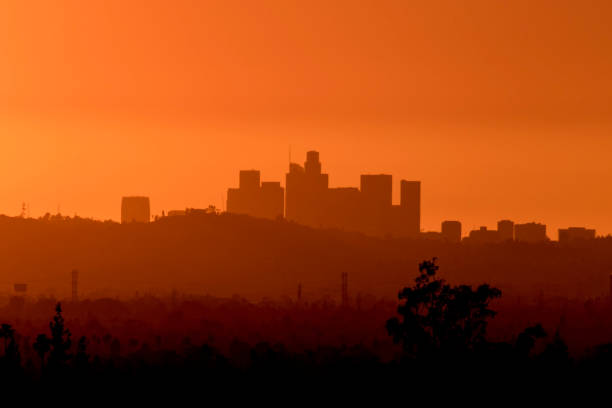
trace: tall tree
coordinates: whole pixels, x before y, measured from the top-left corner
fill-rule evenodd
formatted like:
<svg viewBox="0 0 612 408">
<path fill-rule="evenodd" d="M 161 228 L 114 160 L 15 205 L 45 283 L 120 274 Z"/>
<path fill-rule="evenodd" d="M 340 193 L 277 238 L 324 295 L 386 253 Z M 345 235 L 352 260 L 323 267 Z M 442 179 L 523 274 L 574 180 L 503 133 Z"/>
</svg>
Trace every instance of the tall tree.
<svg viewBox="0 0 612 408">
<path fill-rule="evenodd" d="M 71 357 L 69 352 L 71 345 L 71 334 L 69 330 L 65 328 L 64 320 L 62 313 L 61 304 L 57 302 L 56 309 L 56 313 L 50 325 L 51 334 L 50 343 L 49 366 L 59 367 L 65 365 Z"/>
<path fill-rule="evenodd" d="M 451 286 L 436 275 L 438 268 L 435 257 L 431 261 L 427 260 L 419 264 L 419 275 L 415 280 L 415 286 L 404 288 L 398 295 L 400 302 L 398 309 L 399 317 L 394 317 L 388 320 L 386 325 L 388 332 L 396 343 L 401 343 L 406 353 L 414 357 L 424 356 L 442 352 L 463 352 L 472 350 L 485 342 L 487 319 L 495 316 L 495 312 L 488 307 L 490 300 L 501 296 L 501 291 L 486 284 L 481 285 L 475 289 L 467 285 Z"/>
<path fill-rule="evenodd" d="M 50 350 L 51 345 L 51 341 L 47 335 L 43 334 L 39 334 L 33 344 L 34 349 L 38 354 L 41 360 L 41 370 L 44 370 L 45 366 L 45 356 Z"/>
</svg>

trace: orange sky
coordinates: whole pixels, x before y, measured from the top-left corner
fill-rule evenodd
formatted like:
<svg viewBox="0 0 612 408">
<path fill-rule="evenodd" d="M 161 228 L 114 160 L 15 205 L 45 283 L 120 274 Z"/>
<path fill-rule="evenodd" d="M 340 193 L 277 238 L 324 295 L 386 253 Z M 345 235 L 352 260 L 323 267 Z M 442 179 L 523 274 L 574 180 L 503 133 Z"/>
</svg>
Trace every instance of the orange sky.
<svg viewBox="0 0 612 408">
<path fill-rule="evenodd" d="M 360 172 L 388 172 L 399 178 L 423 180 L 423 226 L 435 230 L 444 218 L 463 220 L 466 229 L 493 224 L 500 218 L 546 222 L 553 239 L 559 226 L 584 225 L 612 234 L 612 163 L 612 52 L 612 4 L 608 1 L 360 1 L 101 1 L 2 1 L 0 8 L 0 213 L 18 214 L 22 200 L 30 203 L 32 216 L 56 211 L 59 204 L 63 213 L 118 219 L 121 194 L 145 194 L 151 196 L 154 214 L 171 208 L 220 206 L 227 187 L 236 185 L 239 168 L 260 168 L 265 180 L 284 180 L 289 145 L 300 162 L 306 150 L 318 149 L 333 186 L 358 185 Z"/>
</svg>

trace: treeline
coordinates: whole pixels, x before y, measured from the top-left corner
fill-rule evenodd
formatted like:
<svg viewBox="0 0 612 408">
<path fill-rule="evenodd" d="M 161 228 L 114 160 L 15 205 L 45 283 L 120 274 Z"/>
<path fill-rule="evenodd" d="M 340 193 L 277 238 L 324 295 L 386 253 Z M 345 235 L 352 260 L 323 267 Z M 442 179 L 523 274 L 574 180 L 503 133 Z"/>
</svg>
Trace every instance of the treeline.
<svg viewBox="0 0 612 408">
<path fill-rule="evenodd" d="M 184 314 L 168 311 L 162 302 L 157 303 L 157 309 L 147 306 L 151 326 L 143 328 L 138 320 L 123 320 L 124 330 L 139 328 L 153 337 L 135 337 L 125 340 L 110 333 L 100 334 L 101 324 L 94 318 L 84 325 L 79 320 L 91 312 L 92 306 L 84 303 L 84 314 L 66 323 L 61 304 L 55 304 L 55 312 L 44 329 L 27 319 L 17 319 L 14 326 L 6 323 L 1 326 L 2 352 L 0 356 L 0 373 L 5 381 L 51 381 L 68 378 L 74 381 L 106 382 L 181 383 L 274 379 L 278 381 L 303 378 L 330 379 L 423 379 L 423 375 L 452 376 L 504 374 L 521 372 L 528 377 L 550 372 L 556 375 L 578 376 L 606 366 L 612 354 L 612 344 L 605 344 L 594 347 L 577 357 L 571 355 L 559 329 L 551 331 L 536 323 L 523 328 L 504 340 L 492 339 L 488 332 L 489 326 L 498 317 L 494 307 L 501 296 L 500 290 L 491 286 L 452 285 L 438 276 L 438 266 L 434 260 L 421 263 L 415 283 L 400 290 L 398 310 L 383 302 L 375 302 L 366 307 L 343 307 L 325 303 L 282 305 L 272 303 L 255 305 L 237 299 L 226 301 L 212 299 L 206 308 L 193 307 L 208 335 L 207 339 L 184 337 L 169 342 L 173 322 L 181 322 L 188 309 L 182 309 Z M 230 314 L 236 326 L 250 326 L 250 320 L 266 321 L 245 337 L 233 336 L 236 332 L 215 321 L 214 313 Z M 125 304 L 106 302 L 107 320 L 120 320 Z M 294 338 L 296 333 L 292 328 L 300 325 L 315 331 L 312 342 Z M 275 341 L 266 330 L 286 333 L 283 341 Z M 324 330 L 336 331 L 337 338 L 325 337 Z M 35 307 L 41 306 L 50 301 L 39 301 Z"/>
</svg>

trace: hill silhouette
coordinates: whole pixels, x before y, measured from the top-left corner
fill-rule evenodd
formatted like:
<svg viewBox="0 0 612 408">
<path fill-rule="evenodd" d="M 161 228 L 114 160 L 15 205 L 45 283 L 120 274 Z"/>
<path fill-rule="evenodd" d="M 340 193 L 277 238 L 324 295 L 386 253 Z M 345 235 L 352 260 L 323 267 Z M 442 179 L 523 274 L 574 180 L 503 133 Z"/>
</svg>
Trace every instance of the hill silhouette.
<svg viewBox="0 0 612 408">
<path fill-rule="evenodd" d="M 3 261 L 0 282 L 3 292 L 10 293 L 13 283 L 27 283 L 31 295 L 43 294 L 66 298 L 70 292 L 70 270 L 80 270 L 79 290 L 85 297 L 130 296 L 136 293 L 168 294 L 174 291 L 227 297 L 236 294 L 252 299 L 288 297 L 295 298 L 300 283 L 304 300 L 325 297 L 339 301 L 341 289 L 341 273 L 348 272 L 350 293 L 353 300 L 359 293 L 395 299 L 398 288 L 410 282 L 420 260 L 437 256 L 445 280 L 470 284 L 487 282 L 502 289 L 506 295 L 535 296 L 541 295 L 586 298 L 607 295 L 609 274 L 612 269 L 612 238 L 599 239 L 581 246 L 563 247 L 556 243 L 534 244 L 509 243 L 490 245 L 455 244 L 423 240 L 382 239 L 336 230 L 315 229 L 280 220 L 273 221 L 229 214 L 196 214 L 187 216 L 165 217 L 148 224 L 123 224 L 49 215 L 38 220 L 0 216 L 0 256 Z"/>
</svg>

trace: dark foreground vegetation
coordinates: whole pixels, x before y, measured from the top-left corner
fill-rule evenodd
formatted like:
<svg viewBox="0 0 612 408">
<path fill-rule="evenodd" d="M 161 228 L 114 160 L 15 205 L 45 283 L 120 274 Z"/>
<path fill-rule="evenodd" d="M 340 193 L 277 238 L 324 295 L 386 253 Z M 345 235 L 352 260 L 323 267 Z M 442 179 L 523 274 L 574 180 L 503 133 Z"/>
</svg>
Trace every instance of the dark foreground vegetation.
<svg viewBox="0 0 612 408">
<path fill-rule="evenodd" d="M 53 383 L 57 381 L 94 385 L 106 384 L 187 385 L 246 382 L 253 383 L 272 381 L 276 384 L 299 381 L 399 381 L 428 382 L 430 378 L 450 381 L 500 378 L 520 373 L 521 378 L 534 380 L 543 375 L 559 378 L 580 378 L 608 367 L 612 359 L 612 343 L 597 345 L 572 355 L 561 333 L 562 323 L 553 332 L 534 322 L 505 339 L 494 339 L 488 334 L 489 323 L 495 321 L 497 313 L 491 306 L 501 298 L 501 290 L 485 284 L 475 287 L 449 284 L 437 275 L 438 267 L 434 259 L 421 263 L 414 284 L 399 291 L 399 305 L 377 300 L 341 308 L 329 302 L 283 304 L 266 301 L 256 305 L 240 299 L 222 300 L 210 298 L 206 300 L 170 299 L 169 304 L 155 298 L 143 298 L 130 303 L 106 300 L 65 303 L 73 317 L 67 322 L 61 304 L 48 299 L 28 304 L 24 299 L 15 298 L 1 311 L 14 323 L 0 326 L 0 374 L 3 384 L 14 382 Z M 36 317 L 43 307 L 49 313 L 54 306 L 55 312 L 43 326 Z"/>
</svg>

